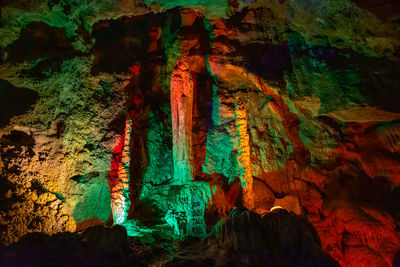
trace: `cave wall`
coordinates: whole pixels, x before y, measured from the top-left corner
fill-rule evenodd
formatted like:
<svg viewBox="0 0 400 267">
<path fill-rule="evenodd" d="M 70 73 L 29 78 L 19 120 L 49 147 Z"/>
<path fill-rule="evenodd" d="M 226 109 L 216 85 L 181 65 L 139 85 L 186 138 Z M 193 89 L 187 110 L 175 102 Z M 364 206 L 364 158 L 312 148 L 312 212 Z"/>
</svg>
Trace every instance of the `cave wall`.
<svg viewBox="0 0 400 267">
<path fill-rule="evenodd" d="M 126 207 L 126 215 L 141 220 L 150 227 L 163 221 L 169 208 L 168 201 L 174 203 L 196 191 L 206 200 L 205 220 L 209 228 L 220 218 L 225 216 L 246 196 L 242 176 L 252 180 L 251 195 L 254 199 L 247 207 L 262 215 L 276 205 L 305 216 L 317 230 L 324 249 L 342 265 L 353 266 L 362 261 L 378 266 L 390 266 L 399 249 L 400 151 L 400 49 L 400 15 L 395 8 L 385 8 L 384 1 L 211 1 L 83 1 L 5 1 L 1 2 L 0 55 L 0 179 L 1 198 L 0 225 L 2 243 L 11 243 L 30 232 L 52 233 L 79 230 L 91 225 L 112 222 L 112 207 L 121 196 L 118 192 L 122 150 L 130 150 L 130 206 Z M 179 59 L 185 62 L 193 88 L 192 131 L 180 139 L 175 136 L 171 88 L 183 84 L 176 68 Z M 178 171 L 174 170 L 175 154 L 172 144 L 177 140 L 186 144 L 182 155 L 192 154 L 190 174 L 197 184 L 181 187 L 173 185 Z M 151 41 L 150 30 L 155 25 L 163 30 L 160 38 L 165 56 L 161 62 L 146 57 Z M 130 144 L 126 144 L 128 118 L 131 118 Z M 151 64 L 159 66 L 156 72 L 145 71 Z M 246 121 L 241 130 L 238 118 Z M 248 140 L 242 138 L 243 131 L 247 132 Z M 191 7 L 180 10 L 177 5 Z M 185 140 L 190 134 L 191 144 Z"/>
</svg>

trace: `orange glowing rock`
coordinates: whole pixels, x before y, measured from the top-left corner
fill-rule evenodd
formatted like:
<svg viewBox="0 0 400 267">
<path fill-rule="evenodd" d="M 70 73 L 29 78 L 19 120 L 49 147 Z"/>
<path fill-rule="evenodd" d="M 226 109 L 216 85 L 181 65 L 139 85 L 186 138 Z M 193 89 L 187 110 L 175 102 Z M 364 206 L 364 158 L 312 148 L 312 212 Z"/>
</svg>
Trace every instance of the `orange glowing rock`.
<svg viewBox="0 0 400 267">
<path fill-rule="evenodd" d="M 181 13 L 182 25 L 185 26 L 192 26 L 194 22 L 198 15 L 198 13 L 192 9 L 190 8 L 182 8 Z"/>
<path fill-rule="evenodd" d="M 239 99 L 236 103 L 236 110 L 235 119 L 237 131 L 238 145 L 238 163 L 240 174 L 240 179 L 243 190 L 243 204 L 247 209 L 252 210 L 254 206 L 253 179 L 251 161 L 250 157 L 251 153 L 250 148 L 250 139 L 247 130 L 246 110 L 242 102 Z"/>
<path fill-rule="evenodd" d="M 117 168 L 117 175 L 118 179 L 114 185 L 111 189 L 111 204 L 114 222 L 116 224 L 120 224 L 127 220 L 129 207 L 130 207 L 129 192 L 129 184 L 130 178 L 129 169 L 131 160 L 129 147 L 130 147 L 132 127 L 132 121 L 130 118 L 126 120 L 122 151 L 121 152 L 121 158 Z"/>
<path fill-rule="evenodd" d="M 171 117 L 172 121 L 173 143 L 174 176 L 175 182 L 184 183 L 193 179 L 193 166 L 192 143 L 192 121 L 193 99 L 193 94 L 194 84 L 190 70 L 183 58 L 177 62 L 171 78 Z"/>
</svg>

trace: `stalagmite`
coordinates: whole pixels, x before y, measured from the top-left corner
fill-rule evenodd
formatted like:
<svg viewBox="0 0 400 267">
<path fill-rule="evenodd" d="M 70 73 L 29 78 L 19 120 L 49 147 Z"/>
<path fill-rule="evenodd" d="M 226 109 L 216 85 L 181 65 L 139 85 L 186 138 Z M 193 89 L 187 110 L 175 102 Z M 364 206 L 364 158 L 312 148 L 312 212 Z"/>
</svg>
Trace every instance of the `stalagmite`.
<svg viewBox="0 0 400 267">
<path fill-rule="evenodd" d="M 112 189 L 111 196 L 111 203 L 114 222 L 116 224 L 120 224 L 126 221 L 128 216 L 128 211 L 130 206 L 129 193 L 129 186 L 130 176 L 129 171 L 131 159 L 129 150 L 131 138 L 132 126 L 132 119 L 128 118 L 125 125 L 124 140 L 123 146 L 121 154 L 121 159 L 119 163 L 118 170 L 118 184 Z"/>
<path fill-rule="evenodd" d="M 251 154 L 250 147 L 249 135 L 247 131 L 246 111 L 243 103 L 238 99 L 235 106 L 235 122 L 237 131 L 238 145 L 238 163 L 240 179 L 243 190 L 243 204 L 247 209 L 252 210 L 254 206 L 253 182 L 252 169 L 250 157 Z"/>
<path fill-rule="evenodd" d="M 186 63 L 182 59 L 177 62 L 171 78 L 171 111 L 172 121 L 173 143 L 174 180 L 177 183 L 183 184 L 193 179 L 193 166 L 192 143 L 192 120 L 193 98 L 193 90 L 194 84 L 191 73 Z"/>
</svg>

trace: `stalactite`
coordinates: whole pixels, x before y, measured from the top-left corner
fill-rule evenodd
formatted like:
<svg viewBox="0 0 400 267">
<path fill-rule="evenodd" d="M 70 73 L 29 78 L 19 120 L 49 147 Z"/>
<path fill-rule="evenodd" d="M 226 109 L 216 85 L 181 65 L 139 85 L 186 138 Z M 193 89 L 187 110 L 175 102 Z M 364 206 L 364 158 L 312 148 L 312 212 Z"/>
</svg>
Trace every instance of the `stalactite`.
<svg viewBox="0 0 400 267">
<path fill-rule="evenodd" d="M 130 147 L 132 127 L 132 119 L 128 118 L 125 125 L 124 140 L 123 147 L 121 153 L 121 159 L 118 166 L 118 184 L 112 189 L 111 196 L 111 203 L 114 222 L 116 224 L 120 224 L 126 221 L 128 216 L 128 211 L 130 206 L 129 193 L 129 184 L 130 178 L 129 169 L 131 160 L 129 147 Z"/>
<path fill-rule="evenodd" d="M 241 101 L 237 99 L 235 107 L 235 122 L 237 131 L 238 145 L 238 162 L 240 179 L 243 190 L 243 204 L 247 209 L 252 210 L 254 207 L 253 182 L 252 169 L 250 155 L 251 155 L 249 135 L 247 131 L 247 124 L 245 107 Z"/>
<path fill-rule="evenodd" d="M 193 166 L 192 143 L 192 121 L 193 99 L 193 90 L 194 84 L 190 70 L 182 58 L 178 62 L 172 74 L 171 81 L 171 112 L 172 120 L 173 142 L 174 177 L 174 182 L 183 184 L 193 179 Z"/>
</svg>

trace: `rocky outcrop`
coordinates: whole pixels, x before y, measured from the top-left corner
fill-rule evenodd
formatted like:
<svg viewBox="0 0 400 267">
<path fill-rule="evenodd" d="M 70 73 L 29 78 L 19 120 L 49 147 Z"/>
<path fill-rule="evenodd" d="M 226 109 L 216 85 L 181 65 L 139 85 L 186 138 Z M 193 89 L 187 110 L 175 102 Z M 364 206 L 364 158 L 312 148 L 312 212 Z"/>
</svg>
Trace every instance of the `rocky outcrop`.
<svg viewBox="0 0 400 267">
<path fill-rule="evenodd" d="M 29 234 L 25 236 L 18 242 L 1 251 L 2 264 L 11 265 L 24 265 L 63 264 L 74 265 L 78 262 L 83 265 L 99 264 L 97 265 L 144 266 L 158 265 L 163 266 L 181 266 L 189 264 L 196 266 L 208 265 L 217 266 L 245 266 L 249 265 L 288 266 L 295 266 L 299 264 L 306 266 L 340 266 L 322 250 L 318 236 L 313 226 L 302 217 L 280 210 L 267 215 L 262 218 L 257 214 L 248 211 L 220 221 L 207 239 L 193 239 L 179 242 L 169 247 L 165 245 L 166 240 L 153 233 L 154 241 L 136 238 L 128 238 L 125 228 L 121 226 L 115 226 L 111 228 L 100 226 L 92 227 L 80 232 L 72 233 L 61 233 L 50 236 L 38 233 Z M 160 244 L 164 241 L 164 246 Z"/>
<path fill-rule="evenodd" d="M 324 253 L 320 246 L 320 241 L 316 232 L 311 225 L 305 219 L 280 209 L 261 217 L 257 214 L 246 211 L 220 221 L 208 238 L 200 242 L 192 244 L 181 244 L 182 252 L 174 259 L 170 265 L 177 266 L 181 266 L 189 264 L 206 264 L 216 266 L 292 266 L 299 264 L 306 266 L 339 266 L 334 260 Z"/>
</svg>

